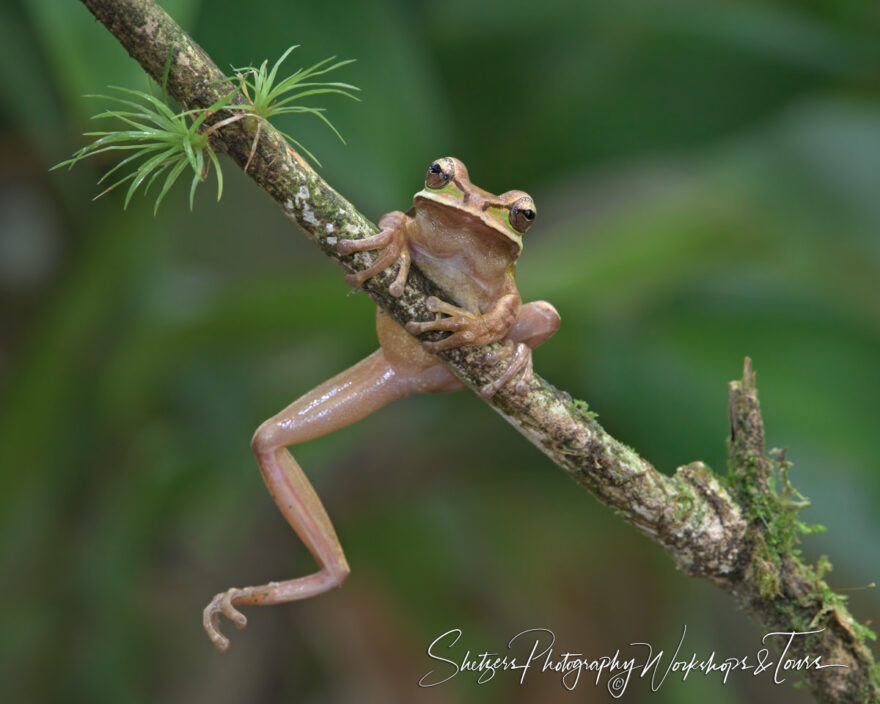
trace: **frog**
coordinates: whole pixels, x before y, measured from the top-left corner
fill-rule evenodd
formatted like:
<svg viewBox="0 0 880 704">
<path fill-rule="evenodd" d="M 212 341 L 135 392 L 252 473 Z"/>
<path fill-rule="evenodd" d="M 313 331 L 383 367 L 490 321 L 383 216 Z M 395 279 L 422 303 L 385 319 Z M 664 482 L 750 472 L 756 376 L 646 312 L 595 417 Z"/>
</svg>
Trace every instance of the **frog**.
<svg viewBox="0 0 880 704">
<path fill-rule="evenodd" d="M 379 233 L 359 239 L 337 239 L 336 248 L 342 256 L 370 250 L 379 253 L 368 267 L 344 277 L 356 291 L 372 278 L 396 265 L 397 273 L 387 289 L 392 296 L 402 297 L 412 265 L 439 287 L 451 301 L 429 296 L 424 305 L 437 318 L 400 324 L 378 307 L 376 325 L 379 348 L 355 365 L 317 386 L 264 423 L 254 433 L 251 446 L 267 488 L 284 517 L 314 557 L 319 570 L 306 576 L 244 588 L 232 588 L 217 594 L 203 611 L 203 626 L 218 651 L 226 652 L 230 641 L 219 628 L 221 614 L 243 629 L 248 620 L 237 606 L 274 605 L 316 596 L 342 585 L 351 571 L 330 518 L 312 485 L 288 448 L 323 436 L 361 420 L 391 402 L 416 393 L 444 394 L 466 388 L 435 355 L 458 347 L 483 347 L 500 341 L 486 352 L 486 359 L 502 369 L 496 377 L 478 389 L 488 399 L 509 385 L 511 393 L 524 394 L 533 378 L 531 352 L 558 331 L 561 319 L 553 305 L 545 301 L 523 303 L 516 284 L 516 263 L 523 249 L 523 237 L 536 220 L 537 210 L 533 199 L 524 191 L 512 190 L 496 196 L 471 183 L 465 163 L 454 157 L 442 157 L 428 165 L 423 189 L 416 193 L 409 211 L 392 211 L 379 219 Z M 420 339 L 425 333 L 449 333 L 440 339 Z"/>
</svg>

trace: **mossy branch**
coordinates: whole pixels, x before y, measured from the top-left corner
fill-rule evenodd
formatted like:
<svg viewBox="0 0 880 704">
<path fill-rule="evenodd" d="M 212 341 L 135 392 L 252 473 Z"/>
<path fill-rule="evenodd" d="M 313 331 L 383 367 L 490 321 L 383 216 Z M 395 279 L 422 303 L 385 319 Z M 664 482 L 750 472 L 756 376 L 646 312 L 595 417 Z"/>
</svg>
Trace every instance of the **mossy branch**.
<svg viewBox="0 0 880 704">
<path fill-rule="evenodd" d="M 799 506 L 772 490 L 773 461 L 763 453 L 764 432 L 751 367 L 747 360 L 743 381 L 731 384 L 731 486 L 699 461 L 679 468 L 671 477 L 663 474 L 632 450 L 605 432 L 583 401 L 577 401 L 536 375 L 527 394 L 518 395 L 507 387 L 486 402 L 576 481 L 665 548 L 685 573 L 707 577 L 748 608 L 769 631 L 825 630 L 800 641 L 788 653 L 820 655 L 824 663 L 844 663 L 848 668 L 809 669 L 804 677 L 820 702 L 880 702 L 880 677 L 865 642 L 866 630 L 853 620 L 840 596 L 830 591 L 817 570 L 803 563 L 790 548 L 800 524 L 794 517 Z M 225 78 L 210 58 L 153 0 L 82 0 L 154 80 L 166 83 L 169 94 L 187 108 L 207 108 L 238 86 Z M 367 267 L 375 255 L 367 252 L 344 257 L 334 248 L 338 236 L 361 238 L 376 233 L 378 228 L 320 178 L 274 129 L 265 124 L 247 173 L 327 256 L 348 273 Z M 395 273 L 389 271 L 366 282 L 364 291 L 399 323 L 432 318 L 425 306 L 426 296 L 449 297 L 417 271 L 411 272 L 403 297 L 393 298 L 387 291 Z M 485 349 L 464 348 L 440 353 L 441 361 L 471 388 L 479 388 L 499 373 L 485 359 Z M 255 127 L 238 120 L 215 131 L 211 142 L 244 169 L 251 155 Z M 231 116 L 222 110 L 205 122 L 211 125 Z"/>
</svg>

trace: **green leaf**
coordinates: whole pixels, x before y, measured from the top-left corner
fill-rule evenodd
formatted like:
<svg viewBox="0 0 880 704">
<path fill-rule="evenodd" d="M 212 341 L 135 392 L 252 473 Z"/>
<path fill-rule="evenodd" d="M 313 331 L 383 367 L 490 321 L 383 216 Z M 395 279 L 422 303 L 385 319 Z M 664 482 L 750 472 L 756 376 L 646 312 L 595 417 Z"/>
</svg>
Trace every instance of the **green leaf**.
<svg viewBox="0 0 880 704">
<path fill-rule="evenodd" d="M 219 202 L 222 196 L 223 184 L 222 170 L 221 169 L 216 155 L 213 150 L 208 150 L 208 154 L 211 161 L 213 163 L 217 181 L 217 201 Z"/>
<path fill-rule="evenodd" d="M 154 208 L 154 216 L 161 202 L 168 191 L 187 165 L 186 160 L 181 160 L 170 171 L 156 200 Z"/>
<path fill-rule="evenodd" d="M 141 157 L 154 150 L 155 146 L 148 146 L 144 147 L 140 147 L 138 151 L 119 162 L 116 166 L 113 167 L 102 176 L 97 183 L 100 184 L 112 174 L 128 163 Z M 121 149 L 133 148 L 138 149 L 135 145 L 131 147 L 118 147 Z"/>
<path fill-rule="evenodd" d="M 171 148 L 154 156 L 139 167 L 137 173 L 136 177 L 127 191 L 124 203 L 124 209 L 126 209 L 132 196 L 139 186 L 152 170 L 157 167 L 164 161 L 172 157 L 176 150 Z M 186 164 L 186 160 L 180 163 Z"/>
<path fill-rule="evenodd" d="M 320 161 L 303 145 L 299 141 L 295 139 L 290 135 L 286 133 L 279 130 L 279 132 L 283 137 L 293 144 L 300 150 L 304 153 L 319 166 L 321 166 Z"/>
<path fill-rule="evenodd" d="M 274 65 L 272 70 L 269 75 L 267 81 L 270 85 L 274 83 L 278 70 L 280 66 L 290 53 L 296 49 L 300 45 L 293 45 L 286 50 Z M 263 67 L 267 64 L 264 62 Z"/>
<path fill-rule="evenodd" d="M 190 190 L 190 203 L 192 208 L 195 188 L 206 176 L 206 150 L 218 174 L 218 198 L 222 191 L 222 174 L 219 162 L 211 149 L 207 136 L 198 130 L 209 114 L 227 106 L 237 92 L 232 90 L 205 109 L 193 109 L 176 113 L 162 100 L 142 91 L 115 87 L 113 89 L 138 98 L 134 100 L 113 96 L 91 95 L 132 109 L 119 110 L 109 109 L 95 115 L 92 119 L 113 119 L 132 129 L 88 132 L 85 136 L 96 137 L 94 141 L 78 150 L 72 157 L 52 167 L 72 166 L 82 159 L 104 152 L 117 150 L 134 152 L 114 166 L 101 177 L 99 184 L 126 166 L 132 165 L 140 159 L 145 159 L 135 170 L 116 181 L 97 196 L 98 197 L 131 180 L 124 201 L 125 209 L 137 190 L 146 182 L 144 189 L 145 194 L 160 174 L 166 174 L 166 178 L 155 205 L 154 212 L 170 188 L 187 166 L 194 172 Z"/>
<path fill-rule="evenodd" d="M 199 174 L 195 173 L 192 179 L 190 190 L 189 198 L 189 202 L 190 210 L 193 208 L 194 196 L 196 188 L 200 182 L 201 179 Z"/>
<path fill-rule="evenodd" d="M 198 172 L 195 156 L 191 142 L 189 139 L 183 139 L 182 144 L 186 157 L 193 169 L 197 174 Z"/>
<path fill-rule="evenodd" d="M 359 90 L 356 86 L 339 82 L 325 82 L 308 80 L 338 69 L 353 62 L 353 60 L 334 61 L 336 57 L 329 57 L 309 67 L 299 69 L 281 80 L 277 80 L 279 68 L 284 61 L 297 46 L 292 46 L 285 51 L 269 72 L 267 68 L 268 64 L 265 60 L 259 67 L 249 66 L 233 69 L 236 73 L 243 93 L 250 98 L 250 109 L 235 107 L 251 112 L 260 119 L 267 121 L 276 115 L 303 113 L 313 114 L 326 124 L 344 144 L 343 136 L 323 114 L 324 108 L 290 104 L 308 97 L 325 94 L 336 94 L 358 100 L 351 92 Z M 296 140 L 292 139 L 287 133 L 280 133 L 320 166 L 318 160 Z"/>
<path fill-rule="evenodd" d="M 142 91 L 115 86 L 109 86 L 114 89 L 129 94 L 137 96 L 142 99 L 146 100 L 154 106 L 158 112 L 166 117 L 171 121 L 175 121 L 178 116 L 163 101 L 148 93 Z"/>
</svg>

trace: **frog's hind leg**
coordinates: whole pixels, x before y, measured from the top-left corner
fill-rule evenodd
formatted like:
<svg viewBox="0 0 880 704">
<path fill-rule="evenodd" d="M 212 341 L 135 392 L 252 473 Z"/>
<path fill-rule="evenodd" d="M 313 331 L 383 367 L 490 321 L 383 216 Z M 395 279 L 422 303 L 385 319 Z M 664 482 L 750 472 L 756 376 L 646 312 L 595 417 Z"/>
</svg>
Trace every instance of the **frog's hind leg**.
<svg viewBox="0 0 880 704">
<path fill-rule="evenodd" d="M 558 331 L 561 323 L 561 318 L 553 305 L 546 301 L 539 300 L 524 304 L 520 310 L 516 320 L 508 336 L 516 342 L 522 342 L 532 349 L 537 348 Z"/>
<path fill-rule="evenodd" d="M 216 596 L 204 611 L 203 623 L 207 633 L 221 653 L 228 648 L 229 640 L 219 631 L 219 617 L 222 612 L 240 628 L 246 626 L 246 617 L 235 607 L 242 605 L 270 605 L 311 597 L 341 584 L 349 574 L 349 567 L 331 522 L 319 498 L 297 462 L 286 448 L 327 434 L 357 421 L 392 401 L 413 392 L 450 390 L 450 374 L 440 365 L 425 369 L 415 369 L 390 363 L 381 348 L 349 369 L 319 386 L 261 425 L 254 435 L 252 446 L 269 491 L 284 516 L 311 552 L 320 568 L 316 573 L 303 577 L 251 587 L 230 589 Z"/>
<path fill-rule="evenodd" d="M 480 393 L 483 398 L 489 398 L 507 384 L 517 379 L 515 389 L 517 393 L 525 393 L 533 375 L 531 350 L 541 345 L 558 330 L 561 322 L 560 317 L 554 306 L 546 301 L 536 301 L 525 304 L 521 307 L 514 324 L 509 332 L 505 344 L 513 344 L 513 349 L 504 351 L 509 360 L 505 369 L 497 378 L 481 387 Z"/>
</svg>

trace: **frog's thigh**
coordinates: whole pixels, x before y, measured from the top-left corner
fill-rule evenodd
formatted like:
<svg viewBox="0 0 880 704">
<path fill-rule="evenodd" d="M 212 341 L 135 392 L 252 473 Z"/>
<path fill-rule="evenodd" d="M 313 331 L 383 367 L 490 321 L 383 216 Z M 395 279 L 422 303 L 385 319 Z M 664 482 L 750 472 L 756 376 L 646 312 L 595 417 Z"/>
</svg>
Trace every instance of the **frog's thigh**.
<svg viewBox="0 0 880 704">
<path fill-rule="evenodd" d="M 418 341 L 393 319 L 377 307 L 376 327 L 381 351 L 390 366 L 398 376 L 400 383 L 405 384 L 408 393 L 445 393 L 465 388 L 463 384 L 435 357 L 426 351 Z"/>
<path fill-rule="evenodd" d="M 262 424 L 255 434 L 252 445 L 270 492 L 287 519 L 306 544 L 323 570 L 330 573 L 330 582 L 337 583 L 347 575 L 348 568 L 331 523 L 320 501 L 297 463 L 286 448 L 321 437 L 358 421 L 391 402 L 412 393 L 453 391 L 463 386 L 436 360 L 420 350 L 417 342 L 411 338 L 413 350 L 386 324 L 382 324 L 383 347 L 352 367 L 320 385 Z M 294 583 L 286 589 L 275 589 L 271 598 L 239 603 L 276 603 L 302 597 Z M 410 337 L 398 326 L 403 336 Z"/>
<path fill-rule="evenodd" d="M 451 391 L 463 387 L 437 360 L 418 349 L 418 343 L 413 339 L 415 350 L 406 348 L 396 335 L 389 341 L 387 327 L 384 346 L 360 362 L 307 393 L 278 414 L 262 424 L 255 434 L 252 445 L 269 490 L 287 520 L 304 541 L 329 579 L 320 581 L 323 588 L 301 590 L 297 579 L 249 601 L 244 597 L 235 603 L 277 603 L 307 596 L 339 583 L 349 572 L 334 530 L 320 501 L 296 461 L 286 448 L 321 437 L 358 421 L 394 400 L 413 393 Z"/>
<path fill-rule="evenodd" d="M 507 337 L 516 342 L 522 342 L 534 349 L 551 337 L 560 327 L 561 318 L 553 305 L 545 301 L 535 301 L 523 305 L 518 313 L 517 318 Z"/>
</svg>

